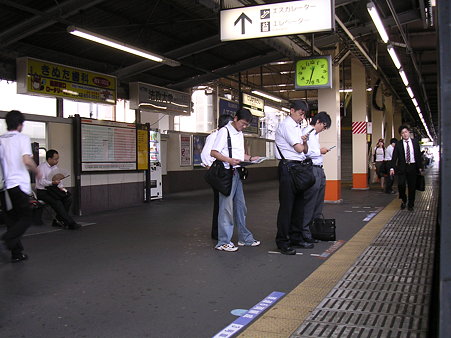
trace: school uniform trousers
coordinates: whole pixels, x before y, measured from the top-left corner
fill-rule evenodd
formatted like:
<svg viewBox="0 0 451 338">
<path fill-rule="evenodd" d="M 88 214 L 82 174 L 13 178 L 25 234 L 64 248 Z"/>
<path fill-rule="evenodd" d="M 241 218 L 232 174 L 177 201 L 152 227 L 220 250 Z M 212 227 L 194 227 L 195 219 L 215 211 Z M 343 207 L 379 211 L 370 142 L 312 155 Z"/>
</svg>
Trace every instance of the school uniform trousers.
<svg viewBox="0 0 451 338">
<path fill-rule="evenodd" d="M 326 177 L 322 165 L 313 165 L 312 170 L 315 177 L 315 184 L 309 189 L 304 192 L 304 216 L 303 221 L 302 234 L 305 239 L 311 239 L 312 237 L 310 229 L 310 226 L 313 220 L 321 217 L 323 208 L 326 182 Z"/>
</svg>

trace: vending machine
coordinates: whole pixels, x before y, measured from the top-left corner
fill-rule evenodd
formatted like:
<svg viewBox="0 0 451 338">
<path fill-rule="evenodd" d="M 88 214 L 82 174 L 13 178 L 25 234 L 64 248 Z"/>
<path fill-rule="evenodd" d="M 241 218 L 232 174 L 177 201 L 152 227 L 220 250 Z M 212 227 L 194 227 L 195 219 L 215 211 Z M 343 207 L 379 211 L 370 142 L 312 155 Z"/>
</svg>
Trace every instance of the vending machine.
<svg viewBox="0 0 451 338">
<path fill-rule="evenodd" d="M 150 185 L 151 189 L 150 194 L 151 200 L 160 199 L 162 198 L 162 174 L 161 157 L 161 153 L 160 132 L 153 130 L 149 130 L 149 147 L 150 169 Z"/>
</svg>

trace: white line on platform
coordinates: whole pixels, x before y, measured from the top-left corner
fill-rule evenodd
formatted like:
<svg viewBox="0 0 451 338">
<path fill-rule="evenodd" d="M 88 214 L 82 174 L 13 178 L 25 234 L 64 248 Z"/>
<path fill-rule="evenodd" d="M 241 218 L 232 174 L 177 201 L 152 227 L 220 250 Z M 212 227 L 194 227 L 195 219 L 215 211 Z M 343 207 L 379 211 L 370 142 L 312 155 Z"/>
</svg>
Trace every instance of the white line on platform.
<svg viewBox="0 0 451 338">
<path fill-rule="evenodd" d="M 281 254 L 281 252 L 277 251 L 268 251 L 268 253 L 273 254 Z M 296 255 L 303 255 L 303 253 L 297 252 Z"/>
</svg>

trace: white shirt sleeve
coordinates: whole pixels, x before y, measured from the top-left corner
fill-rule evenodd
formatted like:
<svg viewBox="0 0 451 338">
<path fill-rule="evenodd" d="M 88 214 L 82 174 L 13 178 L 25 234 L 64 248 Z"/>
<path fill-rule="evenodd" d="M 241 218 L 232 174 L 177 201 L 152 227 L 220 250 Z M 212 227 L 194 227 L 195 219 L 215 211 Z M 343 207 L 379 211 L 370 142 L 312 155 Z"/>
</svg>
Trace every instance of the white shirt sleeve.
<svg viewBox="0 0 451 338">
<path fill-rule="evenodd" d="M 214 141 L 212 148 L 212 150 L 215 150 L 221 153 L 223 152 L 224 147 L 227 147 L 227 131 L 226 127 L 222 127 L 218 132 L 215 140 Z M 228 154 L 228 152 L 226 156 L 230 156 Z"/>
<path fill-rule="evenodd" d="M 211 166 L 211 165 L 215 159 L 210 154 L 215 140 L 218 132 L 214 130 L 206 139 L 206 141 L 201 153 L 201 158 L 203 167 L 204 166 Z"/>
</svg>

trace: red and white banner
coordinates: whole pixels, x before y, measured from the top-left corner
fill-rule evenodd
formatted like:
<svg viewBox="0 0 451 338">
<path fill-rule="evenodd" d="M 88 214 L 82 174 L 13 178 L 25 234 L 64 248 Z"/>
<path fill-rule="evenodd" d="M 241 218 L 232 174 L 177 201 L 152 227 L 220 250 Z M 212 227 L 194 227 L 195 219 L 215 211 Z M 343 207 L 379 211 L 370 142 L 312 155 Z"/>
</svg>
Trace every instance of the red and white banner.
<svg viewBox="0 0 451 338">
<path fill-rule="evenodd" d="M 357 122 L 352 122 L 352 134 L 365 134 L 367 131 L 367 122 L 363 121 L 355 121 Z"/>
</svg>

